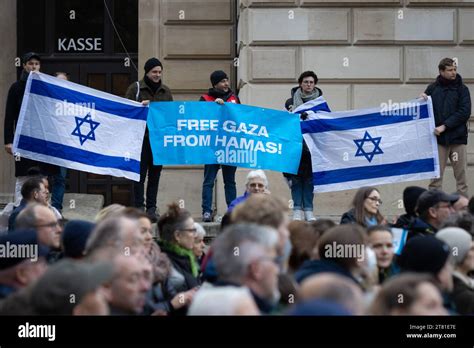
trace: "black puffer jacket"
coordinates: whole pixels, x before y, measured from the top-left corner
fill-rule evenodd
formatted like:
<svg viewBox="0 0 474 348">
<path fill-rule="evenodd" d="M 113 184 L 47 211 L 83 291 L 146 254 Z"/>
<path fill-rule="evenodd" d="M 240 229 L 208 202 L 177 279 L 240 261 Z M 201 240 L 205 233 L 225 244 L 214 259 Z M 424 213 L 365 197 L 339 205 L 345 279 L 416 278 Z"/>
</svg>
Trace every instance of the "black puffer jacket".
<svg viewBox="0 0 474 348">
<path fill-rule="evenodd" d="M 461 76 L 458 74 L 455 80 L 448 83 L 440 76 L 437 77 L 436 81 L 428 86 L 425 93 L 432 98 L 436 126 L 440 126 L 444 124 L 447 128 L 441 135 L 437 137 L 438 144 L 442 145 L 459 144 L 467 144 L 468 130 L 467 125 L 471 112 L 471 102 L 469 89 L 463 84 Z"/>
</svg>

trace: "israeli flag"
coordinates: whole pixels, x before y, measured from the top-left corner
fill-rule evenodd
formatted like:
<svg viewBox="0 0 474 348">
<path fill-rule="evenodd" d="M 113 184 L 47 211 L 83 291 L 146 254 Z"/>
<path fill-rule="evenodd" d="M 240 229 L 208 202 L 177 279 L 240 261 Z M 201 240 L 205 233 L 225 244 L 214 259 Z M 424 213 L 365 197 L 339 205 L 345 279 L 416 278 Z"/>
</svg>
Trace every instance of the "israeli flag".
<svg viewBox="0 0 474 348">
<path fill-rule="evenodd" d="M 324 97 L 322 96 L 321 96 L 317 98 L 309 101 L 301 105 L 294 110 L 293 109 L 293 113 L 297 113 L 300 114 L 304 112 L 306 112 L 308 115 L 313 114 L 317 112 L 331 112 L 331 111 Z"/>
<path fill-rule="evenodd" d="M 307 121 L 300 123 L 304 138 L 311 152 L 313 174 L 314 192 L 328 192 L 359 188 L 363 186 L 370 186 L 400 182 L 437 178 L 440 172 L 436 138 L 434 134 L 435 127 L 431 97 L 426 101 L 418 100 L 376 108 L 338 112 L 318 112 L 309 114 Z"/>
<path fill-rule="evenodd" d="M 401 255 L 403 249 L 406 243 L 408 232 L 406 229 L 396 228 L 391 228 L 392 233 L 393 237 L 393 243 L 394 253 L 397 255 Z"/>
<path fill-rule="evenodd" d="M 146 125 L 148 108 L 136 102 L 37 72 L 31 72 L 28 78 L 13 144 L 15 156 L 23 157 L 57 165 L 72 169 L 93 173 L 127 178 L 139 182 L 141 149 Z"/>
</svg>

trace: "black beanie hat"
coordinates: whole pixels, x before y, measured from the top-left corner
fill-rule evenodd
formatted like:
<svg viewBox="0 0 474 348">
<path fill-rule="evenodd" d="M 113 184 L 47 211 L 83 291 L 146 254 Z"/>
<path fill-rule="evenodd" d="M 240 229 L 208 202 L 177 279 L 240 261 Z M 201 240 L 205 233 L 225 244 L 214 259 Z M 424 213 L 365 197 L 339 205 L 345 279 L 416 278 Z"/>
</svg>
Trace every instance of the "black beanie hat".
<svg viewBox="0 0 474 348">
<path fill-rule="evenodd" d="M 410 239 L 409 239 L 402 252 L 399 259 L 399 264 L 403 272 L 404 271 L 410 271 L 422 273 L 428 273 L 435 275 L 443 268 L 450 254 L 450 249 L 447 244 L 433 236 L 416 236 Z"/>
<path fill-rule="evenodd" d="M 407 214 L 414 215 L 417 202 L 418 199 L 421 194 L 426 191 L 426 189 L 421 187 L 415 186 L 409 186 L 404 189 L 403 194 L 403 201 L 405 209 Z"/>
<path fill-rule="evenodd" d="M 40 57 L 37 53 L 33 52 L 29 52 L 25 54 L 24 54 L 22 58 L 22 63 L 25 64 L 30 60 L 33 59 L 35 59 L 41 62 L 41 58 Z"/>
<path fill-rule="evenodd" d="M 64 230 L 62 234 L 64 251 L 64 255 L 67 257 L 74 257 L 74 258 L 83 256 L 87 241 L 95 226 L 95 224 L 87 221 L 79 220 L 70 220 L 65 226 Z"/>
<path fill-rule="evenodd" d="M 154 67 L 159 66 L 162 68 L 163 68 L 162 63 L 158 59 L 153 57 L 147 60 L 144 66 L 145 74 L 147 73 L 154 68 Z"/>
<path fill-rule="evenodd" d="M 224 71 L 218 70 L 216 71 L 215 71 L 211 74 L 210 79 L 213 87 L 217 84 L 224 79 L 228 79 L 228 78 L 227 74 Z"/>
</svg>

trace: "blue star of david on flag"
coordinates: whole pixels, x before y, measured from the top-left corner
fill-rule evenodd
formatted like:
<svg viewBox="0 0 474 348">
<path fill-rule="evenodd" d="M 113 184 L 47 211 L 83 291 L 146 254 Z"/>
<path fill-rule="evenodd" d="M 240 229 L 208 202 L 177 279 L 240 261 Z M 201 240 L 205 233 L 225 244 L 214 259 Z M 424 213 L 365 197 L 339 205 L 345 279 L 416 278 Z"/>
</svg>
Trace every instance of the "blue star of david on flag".
<svg viewBox="0 0 474 348">
<path fill-rule="evenodd" d="M 95 134 L 94 132 L 100 124 L 99 122 L 93 121 L 91 116 L 89 112 L 84 118 L 76 117 L 78 116 L 75 117 L 76 127 L 71 134 L 75 136 L 78 136 L 80 141 L 81 147 L 86 141 L 87 140 L 91 140 L 95 141 Z M 90 125 L 90 129 L 89 131 L 85 136 L 81 131 L 81 127 L 84 123 L 88 123 Z"/>
<path fill-rule="evenodd" d="M 353 140 L 357 146 L 357 151 L 354 157 L 358 157 L 363 156 L 370 162 L 372 161 L 373 157 L 377 154 L 382 154 L 384 153 L 381 149 L 379 145 L 382 138 L 383 137 L 376 137 L 374 138 L 366 131 L 363 138 L 359 139 Z M 368 152 L 364 150 L 364 144 L 367 142 L 371 142 L 374 146 L 372 152 Z"/>
</svg>

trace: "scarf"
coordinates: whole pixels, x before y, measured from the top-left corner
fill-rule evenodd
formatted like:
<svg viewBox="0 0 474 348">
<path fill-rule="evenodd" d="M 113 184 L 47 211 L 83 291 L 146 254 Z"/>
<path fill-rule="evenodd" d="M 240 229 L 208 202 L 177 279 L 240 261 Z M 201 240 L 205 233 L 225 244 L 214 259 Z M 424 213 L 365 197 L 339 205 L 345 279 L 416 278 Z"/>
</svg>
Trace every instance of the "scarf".
<svg viewBox="0 0 474 348">
<path fill-rule="evenodd" d="M 225 92 L 222 90 L 214 88 L 210 88 L 208 91 L 208 95 L 217 99 L 218 98 L 222 99 L 225 101 L 227 101 L 230 96 L 232 95 L 232 91 L 230 89 L 226 92 Z"/>
<path fill-rule="evenodd" d="M 456 79 L 452 80 L 446 79 L 440 75 L 439 75 L 438 79 L 439 83 L 443 86 L 451 86 L 456 85 L 458 81 L 458 77 L 456 75 Z"/>
<path fill-rule="evenodd" d="M 298 88 L 294 94 L 293 99 L 293 110 L 300 106 L 308 101 L 318 98 L 320 95 L 319 89 L 315 88 L 312 93 L 308 94 L 303 93 L 301 88 Z"/>
<path fill-rule="evenodd" d="M 152 91 L 154 95 L 159 88 L 160 88 L 162 83 L 161 80 L 157 83 L 154 82 L 145 75 L 144 78 L 144 80 L 147 86 L 152 90 Z"/>
<path fill-rule="evenodd" d="M 167 241 L 162 240 L 161 242 L 164 249 L 172 252 L 178 255 L 179 256 L 186 257 L 189 259 L 191 268 L 191 272 L 194 277 L 197 277 L 198 275 L 199 266 L 198 266 L 196 258 L 192 250 L 189 250 L 182 247 L 174 243 L 171 243 Z"/>
</svg>

